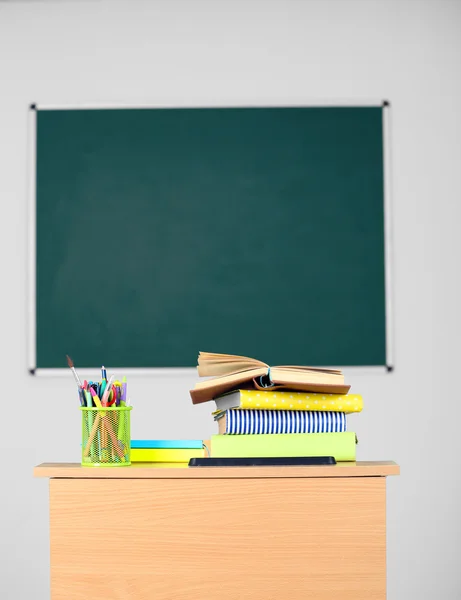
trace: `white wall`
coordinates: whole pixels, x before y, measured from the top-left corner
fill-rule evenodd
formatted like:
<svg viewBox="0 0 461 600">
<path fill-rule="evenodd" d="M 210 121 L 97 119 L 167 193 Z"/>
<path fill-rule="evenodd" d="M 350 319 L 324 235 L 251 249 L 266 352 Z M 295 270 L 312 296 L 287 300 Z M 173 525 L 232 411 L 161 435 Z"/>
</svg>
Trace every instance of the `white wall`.
<svg viewBox="0 0 461 600">
<path fill-rule="evenodd" d="M 396 370 L 391 376 L 349 376 L 353 391 L 364 394 L 365 412 L 355 416 L 359 460 L 392 459 L 401 463 L 402 477 L 388 479 L 388 599 L 453 600 L 461 598 L 460 551 L 461 476 L 459 467 L 461 402 L 457 389 L 461 359 L 459 346 L 461 293 L 459 281 L 461 196 L 461 3 L 453 1 L 259 1 L 255 0 L 125 2 L 0 2 L 0 271 L 2 278 L 0 369 L 3 387 L 0 423 L 2 462 L 0 502 L 0 598 L 7 600 L 45 599 L 49 597 L 48 481 L 32 479 L 32 466 L 43 461 L 79 461 L 79 419 L 71 377 L 51 380 L 30 377 L 26 371 L 26 170 L 27 108 L 29 104 L 150 103 L 154 105 L 287 104 L 316 99 L 388 99 L 392 102 L 395 341 Z M 207 407 L 192 407 L 188 393 L 196 377 L 168 378 L 131 380 L 131 394 L 134 400 L 133 436 L 206 437 L 214 430 Z"/>
</svg>

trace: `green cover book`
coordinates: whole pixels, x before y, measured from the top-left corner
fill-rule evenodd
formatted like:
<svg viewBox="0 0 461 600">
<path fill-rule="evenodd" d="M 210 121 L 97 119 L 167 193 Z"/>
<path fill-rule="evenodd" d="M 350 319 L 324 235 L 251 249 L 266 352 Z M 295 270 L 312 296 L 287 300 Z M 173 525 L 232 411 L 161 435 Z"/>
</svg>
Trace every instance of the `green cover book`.
<svg viewBox="0 0 461 600">
<path fill-rule="evenodd" d="M 352 432 L 334 433 L 282 434 L 269 434 L 237 435 L 219 434 L 211 436 L 211 457 L 221 458 L 226 457 L 287 457 L 332 456 L 338 461 L 356 461 L 356 434 Z"/>
</svg>

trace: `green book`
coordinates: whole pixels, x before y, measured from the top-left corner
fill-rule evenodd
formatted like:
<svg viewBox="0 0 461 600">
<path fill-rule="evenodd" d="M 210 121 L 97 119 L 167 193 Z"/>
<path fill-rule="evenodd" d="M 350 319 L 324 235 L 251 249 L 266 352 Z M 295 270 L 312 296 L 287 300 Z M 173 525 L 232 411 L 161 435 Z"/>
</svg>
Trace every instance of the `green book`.
<svg viewBox="0 0 461 600">
<path fill-rule="evenodd" d="M 232 458 L 239 457 L 299 457 L 322 456 L 332 456 L 338 461 L 356 461 L 356 433 L 350 432 L 330 433 L 284 434 L 263 434 L 241 435 L 218 434 L 211 436 L 211 457 L 221 458 L 226 457 Z"/>
</svg>

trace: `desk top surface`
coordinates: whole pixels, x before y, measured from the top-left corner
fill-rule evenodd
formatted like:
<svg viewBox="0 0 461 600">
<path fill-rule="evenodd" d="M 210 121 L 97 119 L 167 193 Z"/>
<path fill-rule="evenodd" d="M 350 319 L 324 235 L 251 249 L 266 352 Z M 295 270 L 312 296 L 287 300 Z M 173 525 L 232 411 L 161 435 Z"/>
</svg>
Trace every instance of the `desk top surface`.
<svg viewBox="0 0 461 600">
<path fill-rule="evenodd" d="M 238 478 L 298 478 L 321 477 L 350 477 L 399 475 L 401 467 L 392 461 L 361 461 L 357 462 L 341 462 L 334 465 L 311 466 L 275 467 L 197 467 L 189 468 L 185 463 L 135 463 L 129 466 L 106 468 L 108 467 L 84 467 L 77 463 L 42 463 L 34 468 L 34 477 L 87 479 L 91 478 L 132 479 L 163 479 Z"/>
</svg>

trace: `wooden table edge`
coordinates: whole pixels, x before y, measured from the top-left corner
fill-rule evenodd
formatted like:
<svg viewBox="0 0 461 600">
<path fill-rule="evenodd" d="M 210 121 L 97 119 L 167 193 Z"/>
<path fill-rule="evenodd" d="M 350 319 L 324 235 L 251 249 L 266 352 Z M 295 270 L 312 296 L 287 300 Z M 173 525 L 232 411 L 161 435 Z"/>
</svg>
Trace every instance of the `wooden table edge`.
<svg viewBox="0 0 461 600">
<path fill-rule="evenodd" d="M 77 463 L 43 463 L 34 467 L 33 473 L 34 477 L 56 478 L 109 479 L 197 479 L 214 478 L 218 479 L 249 478 L 304 478 L 327 477 L 372 477 L 400 475 L 400 466 L 393 461 L 359 461 L 338 463 L 336 465 L 279 467 L 195 467 L 191 468 L 181 464 L 173 465 L 169 463 L 152 464 L 146 463 L 135 463 L 130 466 L 118 467 L 84 467 Z"/>
</svg>

